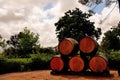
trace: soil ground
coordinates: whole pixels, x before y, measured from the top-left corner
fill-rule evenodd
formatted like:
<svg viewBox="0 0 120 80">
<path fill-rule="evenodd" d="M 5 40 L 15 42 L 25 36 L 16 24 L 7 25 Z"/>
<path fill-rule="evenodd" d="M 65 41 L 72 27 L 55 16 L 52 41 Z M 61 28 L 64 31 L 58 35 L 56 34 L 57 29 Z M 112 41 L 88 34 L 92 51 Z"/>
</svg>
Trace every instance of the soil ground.
<svg viewBox="0 0 120 80">
<path fill-rule="evenodd" d="M 41 70 L 39 71 L 22 72 L 18 72 L 12 73 L 1 74 L 0 76 L 0 80 L 120 80 L 120 76 L 118 76 L 118 72 L 114 70 L 111 70 L 110 73 L 111 76 L 105 76 L 107 77 L 103 76 L 92 76 L 86 75 L 88 76 L 84 75 L 74 75 L 64 74 L 66 75 L 61 74 L 55 75 L 51 74 L 51 70 Z"/>
</svg>

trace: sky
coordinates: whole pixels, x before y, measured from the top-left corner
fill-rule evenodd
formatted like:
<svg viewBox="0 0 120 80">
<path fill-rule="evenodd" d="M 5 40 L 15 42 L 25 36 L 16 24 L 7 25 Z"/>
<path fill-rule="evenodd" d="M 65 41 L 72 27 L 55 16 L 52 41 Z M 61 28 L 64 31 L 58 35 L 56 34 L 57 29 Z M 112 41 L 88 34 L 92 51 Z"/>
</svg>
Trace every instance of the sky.
<svg viewBox="0 0 120 80">
<path fill-rule="evenodd" d="M 24 27 L 26 27 L 32 32 L 37 33 L 40 35 L 40 39 L 39 40 L 42 47 L 53 47 L 58 45 L 58 40 L 57 38 L 55 29 L 56 29 L 54 24 L 60 19 L 60 17 L 64 16 L 64 14 L 66 11 L 75 9 L 76 7 L 83 11 L 84 12 L 88 11 L 90 8 L 79 3 L 78 4 L 78 0 L 0 0 L 0 36 L 1 34 L 3 38 L 7 40 L 9 39 L 11 35 L 17 34 L 21 31 L 23 31 Z M 96 8 L 94 11 L 96 12 L 90 19 L 91 22 L 95 22 L 95 26 L 101 28 L 103 33 L 111 28 L 111 26 L 113 26 L 117 25 L 120 20 L 120 15 L 119 10 L 117 5 L 112 12 L 108 17 L 106 20 L 105 17 L 106 17 L 114 6 L 115 5 L 114 2 L 111 6 L 102 8 L 101 6 L 96 7 Z M 104 21 L 102 24 L 100 23 L 103 21 Z M 104 20 L 105 19 L 105 22 Z"/>
</svg>

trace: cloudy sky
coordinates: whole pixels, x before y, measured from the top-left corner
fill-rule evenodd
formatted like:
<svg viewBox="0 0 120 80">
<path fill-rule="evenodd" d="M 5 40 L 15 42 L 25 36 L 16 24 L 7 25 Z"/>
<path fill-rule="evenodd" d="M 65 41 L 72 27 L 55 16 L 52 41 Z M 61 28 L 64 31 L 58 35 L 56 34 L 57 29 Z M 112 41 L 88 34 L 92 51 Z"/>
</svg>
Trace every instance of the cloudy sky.
<svg viewBox="0 0 120 80">
<path fill-rule="evenodd" d="M 81 10 L 85 12 L 86 11 L 91 8 L 81 5 L 83 4 L 78 3 L 78 0 L 0 0 L 0 33 L 4 39 L 6 39 L 10 38 L 10 36 L 14 34 L 18 34 L 19 32 L 23 30 L 24 27 L 28 27 L 32 32 L 37 33 L 40 35 L 40 42 L 41 46 L 46 47 L 54 46 L 58 45 L 58 39 L 56 38 L 55 29 L 54 23 L 58 21 L 61 16 L 63 16 L 66 11 L 71 9 L 71 10 L 76 8 L 74 7 L 77 7 L 81 9 Z M 100 10 L 93 16 L 89 19 L 93 22 L 95 22 L 95 26 L 98 27 L 102 28 L 103 33 L 104 32 L 108 30 L 111 26 L 117 25 L 117 24 L 120 20 L 120 15 L 117 4 L 116 6 L 110 15 L 109 15 L 107 19 L 106 17 L 111 10 L 114 6 L 116 4 L 112 4 L 110 7 L 106 7 Z M 96 8 L 95 10 L 100 9 L 100 7 Z M 103 21 L 105 21 L 101 24 L 99 24 Z"/>
</svg>

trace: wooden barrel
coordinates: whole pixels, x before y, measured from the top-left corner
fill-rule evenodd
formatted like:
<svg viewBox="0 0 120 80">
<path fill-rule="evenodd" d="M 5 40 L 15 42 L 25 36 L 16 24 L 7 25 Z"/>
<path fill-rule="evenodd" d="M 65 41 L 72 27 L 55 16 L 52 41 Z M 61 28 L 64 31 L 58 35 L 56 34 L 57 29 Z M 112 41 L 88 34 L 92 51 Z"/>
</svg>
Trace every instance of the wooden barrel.
<svg viewBox="0 0 120 80">
<path fill-rule="evenodd" d="M 67 55 L 76 54 L 79 49 L 78 43 L 75 39 L 71 38 L 66 38 L 64 39 L 59 43 L 58 48 L 61 54 L 63 55 Z"/>
<path fill-rule="evenodd" d="M 92 57 L 89 62 L 89 67 L 91 70 L 92 71 L 98 73 L 102 73 L 108 70 L 108 61 L 106 57 L 102 55 L 101 57 L 101 55 L 97 55 L 97 56 Z"/>
<path fill-rule="evenodd" d="M 60 56 L 61 55 L 56 55 L 58 56 L 53 57 L 50 62 L 50 67 L 52 70 L 53 71 L 59 72 L 63 70 L 64 66 L 64 62 Z"/>
<path fill-rule="evenodd" d="M 118 69 L 118 74 L 120 77 L 120 66 Z"/>
<path fill-rule="evenodd" d="M 87 55 L 95 55 L 97 50 L 98 50 L 98 46 L 97 42 L 93 39 L 89 37 L 84 37 L 84 38 L 80 40 L 79 44 L 79 48 L 82 54 Z"/>
<path fill-rule="evenodd" d="M 72 72 L 80 72 L 84 70 L 85 65 L 84 64 L 84 60 L 79 56 L 75 56 L 71 57 L 71 59 L 69 61 L 69 67 Z"/>
</svg>

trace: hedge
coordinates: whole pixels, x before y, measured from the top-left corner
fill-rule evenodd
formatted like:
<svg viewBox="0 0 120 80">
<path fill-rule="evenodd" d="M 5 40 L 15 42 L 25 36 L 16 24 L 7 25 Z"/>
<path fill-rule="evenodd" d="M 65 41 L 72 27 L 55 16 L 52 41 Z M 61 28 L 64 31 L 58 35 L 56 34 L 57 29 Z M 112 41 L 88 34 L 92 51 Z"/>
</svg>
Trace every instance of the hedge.
<svg viewBox="0 0 120 80">
<path fill-rule="evenodd" d="M 32 54 L 30 58 L 10 58 L 10 59 L 3 56 L 0 56 L 0 74 L 10 72 L 19 72 L 23 71 L 38 70 L 49 69 L 50 68 L 49 65 L 50 60 L 53 56 L 54 55 L 43 54 L 45 53 L 41 54 Z"/>
</svg>

